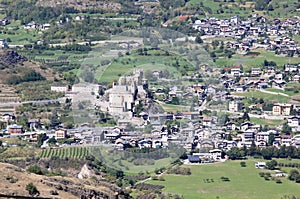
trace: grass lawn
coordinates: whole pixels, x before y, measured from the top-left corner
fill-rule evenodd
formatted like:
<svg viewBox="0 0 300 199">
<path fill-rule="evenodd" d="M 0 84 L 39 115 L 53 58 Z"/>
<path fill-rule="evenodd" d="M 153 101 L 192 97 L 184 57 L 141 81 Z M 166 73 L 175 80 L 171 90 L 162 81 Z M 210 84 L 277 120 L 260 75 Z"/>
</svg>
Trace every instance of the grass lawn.
<svg viewBox="0 0 300 199">
<path fill-rule="evenodd" d="M 264 126 L 264 125 L 275 126 L 281 125 L 286 121 L 282 120 L 272 120 L 260 118 L 251 118 L 250 121 L 256 124 L 258 124 Z"/>
<path fill-rule="evenodd" d="M 161 104 L 163 103 L 160 104 L 166 112 L 173 112 L 182 111 L 180 112 L 185 111 L 189 111 L 190 109 L 190 107 L 188 106 L 175 105 L 171 104 Z"/>
<path fill-rule="evenodd" d="M 290 99 L 289 97 L 278 95 L 274 95 L 266 93 L 265 93 L 258 91 L 254 90 L 256 91 L 252 91 L 240 93 L 231 93 L 234 95 L 249 97 L 249 98 L 254 97 L 259 99 L 260 98 L 264 99 L 264 100 L 280 103 L 287 103 Z"/>
<path fill-rule="evenodd" d="M 207 165 L 202 165 L 186 166 L 191 168 L 191 176 L 168 175 L 164 175 L 165 181 L 149 181 L 153 184 L 160 184 L 166 187 L 162 190 L 167 193 L 176 193 L 183 196 L 186 199 L 198 199 L 202 198 L 211 199 L 219 198 L 226 199 L 239 198 L 244 199 L 249 198 L 253 199 L 272 198 L 280 198 L 286 195 L 289 196 L 295 195 L 296 196 L 300 196 L 300 185 L 283 178 L 281 180 L 283 184 L 276 184 L 274 180 L 267 181 L 259 176 L 259 172 L 270 172 L 265 170 L 255 169 L 254 164 L 257 160 L 252 159 L 250 160 L 246 160 L 246 167 L 240 167 L 240 161 L 229 161 L 222 163 Z M 224 182 L 220 179 L 222 176 L 230 178 L 230 182 Z M 210 183 L 208 183 L 203 179 L 210 179 Z"/>
<path fill-rule="evenodd" d="M 265 90 L 273 92 L 276 92 L 286 94 L 290 96 L 296 95 L 298 94 L 293 91 L 285 91 L 275 88 L 266 88 Z"/>
<path fill-rule="evenodd" d="M 264 60 L 273 61 L 278 65 L 276 66 L 283 66 L 284 64 L 291 63 L 298 63 L 300 62 L 300 58 L 298 57 L 294 57 L 276 56 L 274 52 L 266 51 L 260 48 L 255 50 L 252 52 L 257 52 L 260 54 L 259 55 L 255 57 L 247 56 L 249 55 L 244 55 L 234 54 L 231 59 L 225 58 L 227 57 L 217 59 L 216 61 L 216 65 L 220 67 L 236 65 L 240 65 L 242 64 L 244 68 L 244 70 L 250 69 L 253 67 L 261 67 L 263 64 Z"/>
</svg>

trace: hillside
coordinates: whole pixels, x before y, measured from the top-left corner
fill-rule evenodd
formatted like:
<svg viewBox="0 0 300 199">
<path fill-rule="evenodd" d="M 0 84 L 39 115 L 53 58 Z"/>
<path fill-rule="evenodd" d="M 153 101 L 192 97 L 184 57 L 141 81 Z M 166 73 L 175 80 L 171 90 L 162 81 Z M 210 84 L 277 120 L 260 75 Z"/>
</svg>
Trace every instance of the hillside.
<svg viewBox="0 0 300 199">
<path fill-rule="evenodd" d="M 110 198 L 116 196 L 116 197 L 120 196 L 121 189 L 114 185 L 108 183 L 102 182 L 98 182 L 96 183 L 89 180 L 81 180 L 76 178 L 62 177 L 54 176 L 56 177 L 50 177 L 29 173 L 20 168 L 13 165 L 4 163 L 0 163 L 0 169 L 2 174 L 0 178 L 0 196 L 15 196 L 30 197 L 26 189 L 26 185 L 32 182 L 40 193 L 39 197 L 51 197 L 66 198 L 70 199 L 73 198 L 80 198 L 83 196 L 90 198 Z M 57 195 L 54 193 L 57 192 Z"/>
<path fill-rule="evenodd" d="M 48 7 L 46 6 L 52 7 L 56 7 L 54 6 L 60 5 L 68 7 L 72 7 L 78 10 L 92 9 L 99 8 L 97 9 L 109 10 L 118 11 L 122 8 L 121 7 L 120 3 L 113 2 L 109 1 L 87 0 L 66 0 L 62 1 L 54 0 L 49 0 L 45 1 L 43 0 L 39 0 L 37 3 L 37 5 L 43 6 Z"/>
<path fill-rule="evenodd" d="M 47 80 L 52 80 L 54 79 L 53 72 L 51 69 L 39 63 L 30 61 L 25 57 L 21 55 L 17 52 L 12 50 L 0 50 L 0 67 L 2 72 L 0 74 L 0 84 L 4 84 L 9 83 L 9 80 L 13 77 L 19 77 L 26 73 L 27 72 L 32 70 L 39 74 Z"/>
</svg>

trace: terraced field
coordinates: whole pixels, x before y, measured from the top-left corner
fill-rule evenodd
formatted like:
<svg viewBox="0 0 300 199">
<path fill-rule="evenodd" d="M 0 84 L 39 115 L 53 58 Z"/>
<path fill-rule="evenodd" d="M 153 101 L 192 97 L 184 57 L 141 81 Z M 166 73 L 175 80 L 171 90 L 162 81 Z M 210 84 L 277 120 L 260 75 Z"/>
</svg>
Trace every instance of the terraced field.
<svg viewBox="0 0 300 199">
<path fill-rule="evenodd" d="M 39 155 L 40 158 L 48 158 L 55 157 L 64 158 L 81 159 L 85 158 L 89 153 L 89 148 L 87 147 L 70 147 L 66 148 L 61 148 L 45 149 L 40 152 Z"/>
</svg>

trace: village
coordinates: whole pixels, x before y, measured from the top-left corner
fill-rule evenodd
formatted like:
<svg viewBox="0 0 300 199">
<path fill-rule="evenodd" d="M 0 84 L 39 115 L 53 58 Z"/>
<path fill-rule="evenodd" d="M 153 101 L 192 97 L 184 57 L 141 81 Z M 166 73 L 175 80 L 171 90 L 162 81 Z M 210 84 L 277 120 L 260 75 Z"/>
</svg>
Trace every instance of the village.
<svg viewBox="0 0 300 199">
<path fill-rule="evenodd" d="M 243 20 L 238 16 L 231 17 L 230 19 L 225 19 L 209 18 L 196 20 L 191 26 L 195 29 L 201 32 L 203 39 L 222 37 L 232 38 L 234 40 L 226 43 L 239 54 L 245 54 L 250 51 L 257 48 L 264 48 L 265 50 L 275 52 L 276 55 L 286 55 L 290 56 L 299 55 L 299 46 L 297 46 L 297 42 L 293 41 L 292 35 L 299 35 L 299 19 L 296 15 L 294 18 L 289 18 L 285 20 L 275 19 L 273 21 L 269 21 L 265 17 L 254 14 L 250 18 Z"/>
<path fill-rule="evenodd" d="M 149 99 L 148 94 L 151 87 L 148 81 L 143 76 L 143 70 L 135 70 L 131 75 L 120 77 L 116 83 L 101 96 L 95 95 L 100 91 L 101 85 L 83 83 L 73 85 L 70 91 L 67 86 L 51 86 L 52 91 L 64 92 L 66 97 L 71 99 L 73 108 L 80 110 L 84 113 L 89 112 L 88 117 L 91 117 L 91 123 L 78 123 L 77 128 L 67 129 L 59 125 L 54 129 L 47 130 L 36 120 L 29 120 L 30 130 L 25 132 L 23 126 L 15 124 L 15 115 L 7 113 L 2 115 L 2 121 L 8 124 L 6 129 L 2 131 L 4 137 L 19 137 L 30 142 L 37 142 L 38 136 L 43 134 L 46 138 L 41 146 L 42 148 L 55 147 L 82 146 L 108 145 L 122 151 L 128 148 L 152 148 L 156 149 L 167 148 L 170 143 L 174 143 L 186 149 L 189 154 L 188 163 L 224 161 L 225 153 L 235 147 L 243 147 L 250 148 L 254 145 L 260 148 L 271 146 L 279 148 L 283 146 L 293 146 L 298 148 L 300 144 L 300 137 L 297 133 L 300 127 L 299 107 L 295 104 L 281 103 L 272 104 L 271 110 L 264 111 L 262 105 L 256 104 L 245 107 L 243 101 L 244 97 L 237 94 L 257 90 L 268 93 L 265 89 L 272 86 L 284 91 L 285 77 L 286 73 L 291 74 L 298 74 L 298 65 L 285 65 L 285 71 L 279 71 L 267 69 L 263 70 L 252 69 L 251 74 L 245 74 L 237 68 L 232 68 L 223 74 L 219 85 L 202 85 L 198 83 L 184 87 L 182 91 L 177 87 L 172 86 L 167 93 L 161 92 L 163 88 L 152 90 L 153 98 Z M 172 103 L 176 97 L 178 102 L 179 100 L 197 97 L 197 106 L 191 106 L 190 111 L 163 112 L 157 113 L 147 110 L 145 105 L 152 103 L 157 104 L 167 102 Z M 96 115 L 90 114 L 96 109 L 103 113 L 109 114 L 116 120 L 116 124 L 108 127 L 96 127 L 92 118 Z M 265 127 L 250 121 L 250 118 L 279 119 L 286 121 L 283 125 Z M 224 104 L 221 110 L 214 106 L 213 102 L 219 101 Z M 224 115 L 208 114 L 217 110 Z M 219 89 L 222 84 L 228 91 Z M 76 112 L 74 120 L 80 115 Z M 236 82 L 236 77 L 240 77 L 240 81 Z M 280 86 L 275 82 L 280 81 Z M 85 107 L 81 104 L 89 104 Z M 239 82 L 244 82 L 243 86 Z M 153 74 L 157 73 L 156 69 Z"/>
</svg>

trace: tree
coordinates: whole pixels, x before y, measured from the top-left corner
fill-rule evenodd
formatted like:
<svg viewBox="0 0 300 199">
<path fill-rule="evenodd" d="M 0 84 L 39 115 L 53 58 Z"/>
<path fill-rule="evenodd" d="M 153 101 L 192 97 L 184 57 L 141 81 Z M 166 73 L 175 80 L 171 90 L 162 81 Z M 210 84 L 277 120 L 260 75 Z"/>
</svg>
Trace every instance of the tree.
<svg viewBox="0 0 300 199">
<path fill-rule="evenodd" d="M 271 150 L 268 148 L 263 148 L 261 151 L 261 153 L 264 159 L 270 160 L 271 159 L 273 154 Z"/>
<path fill-rule="evenodd" d="M 299 171 L 295 169 L 291 169 L 290 172 L 289 176 L 288 177 L 289 180 L 293 181 L 300 177 Z"/>
<path fill-rule="evenodd" d="M 33 166 L 29 166 L 27 170 L 29 172 L 34 173 L 39 175 L 43 175 L 43 171 L 42 170 L 39 166 L 35 165 L 31 165 Z"/>
<path fill-rule="evenodd" d="M 282 127 L 282 133 L 285 134 L 290 134 L 291 132 L 291 127 L 286 123 L 288 122 L 285 122 Z"/>
<path fill-rule="evenodd" d="M 203 43 L 203 41 L 200 35 L 198 34 L 195 39 L 195 42 L 199 44 Z"/>
<path fill-rule="evenodd" d="M 243 152 L 242 154 L 241 151 L 238 149 L 240 148 L 234 147 L 228 151 L 227 152 L 227 156 L 228 154 L 229 158 L 233 160 L 238 159 L 244 156 Z"/>
<path fill-rule="evenodd" d="M 248 151 L 248 155 L 252 156 L 255 155 L 256 151 L 256 146 L 254 141 L 252 141 L 251 145 Z"/>
<path fill-rule="evenodd" d="M 228 115 L 226 114 L 222 114 L 218 119 L 218 125 L 221 126 L 225 125 L 229 120 Z"/>
<path fill-rule="evenodd" d="M 180 104 L 179 99 L 178 97 L 172 97 L 171 104 L 178 105 Z"/>
<path fill-rule="evenodd" d="M 269 135 L 268 146 L 272 146 L 274 141 L 275 141 L 275 137 L 273 133 L 270 133 Z"/>
<path fill-rule="evenodd" d="M 43 143 L 47 138 L 46 133 L 42 134 L 39 134 L 37 140 L 37 146 L 40 147 L 41 147 Z"/>
<path fill-rule="evenodd" d="M 247 112 L 244 112 L 242 119 L 245 121 L 250 121 L 250 118 Z"/>
<path fill-rule="evenodd" d="M 271 160 L 271 161 L 266 163 L 266 168 L 270 170 L 274 170 L 275 169 L 277 165 L 277 161 L 275 160 Z"/>
<path fill-rule="evenodd" d="M 54 136 L 48 140 L 48 143 L 51 144 L 56 144 L 57 141 Z"/>
<path fill-rule="evenodd" d="M 39 195 L 39 192 L 36 186 L 31 182 L 32 183 L 30 183 L 26 185 L 26 189 L 31 196 L 38 195 Z"/>
</svg>

